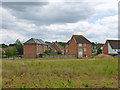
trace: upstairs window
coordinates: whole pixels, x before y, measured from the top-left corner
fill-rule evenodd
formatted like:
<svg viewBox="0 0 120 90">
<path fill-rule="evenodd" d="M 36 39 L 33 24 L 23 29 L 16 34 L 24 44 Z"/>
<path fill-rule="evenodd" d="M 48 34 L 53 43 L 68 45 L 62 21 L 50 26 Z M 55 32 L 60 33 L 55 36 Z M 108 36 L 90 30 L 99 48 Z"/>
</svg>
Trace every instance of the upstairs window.
<svg viewBox="0 0 120 90">
<path fill-rule="evenodd" d="M 66 49 L 66 52 L 68 52 L 68 49 Z"/>
<path fill-rule="evenodd" d="M 86 52 L 86 48 L 84 48 L 84 52 Z"/>
<path fill-rule="evenodd" d="M 68 45 L 65 46 L 68 47 Z"/>
<path fill-rule="evenodd" d="M 84 46 L 86 46 L 86 43 L 84 43 Z"/>
<path fill-rule="evenodd" d="M 79 43 L 79 47 L 83 46 L 81 45 L 83 44 Z"/>
</svg>

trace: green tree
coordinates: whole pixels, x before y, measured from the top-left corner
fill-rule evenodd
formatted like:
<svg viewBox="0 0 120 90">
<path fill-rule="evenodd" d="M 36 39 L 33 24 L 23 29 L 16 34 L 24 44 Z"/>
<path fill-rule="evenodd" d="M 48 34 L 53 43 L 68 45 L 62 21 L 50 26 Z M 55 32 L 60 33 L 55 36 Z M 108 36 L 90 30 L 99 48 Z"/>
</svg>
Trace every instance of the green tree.
<svg viewBox="0 0 120 90">
<path fill-rule="evenodd" d="M 95 44 L 94 42 L 91 43 L 93 47 Z"/>
<path fill-rule="evenodd" d="M 9 47 L 6 51 L 5 49 L 5 54 L 9 59 L 9 57 L 13 57 L 17 55 L 18 53 L 17 49 L 16 48 L 10 49 Z"/>
<path fill-rule="evenodd" d="M 14 49 L 11 49 L 12 55 L 13 57 L 19 54 L 18 53 L 18 52 L 16 48 L 12 48 Z"/>
<path fill-rule="evenodd" d="M 100 48 L 97 49 L 97 54 L 102 54 L 102 49 Z"/>
<path fill-rule="evenodd" d="M 18 55 L 23 55 L 23 46 L 22 42 L 18 39 L 15 41 L 15 46 L 18 52 Z"/>
<path fill-rule="evenodd" d="M 45 52 L 44 53 L 48 55 L 55 55 L 56 54 L 54 50 L 45 50 Z"/>
<path fill-rule="evenodd" d="M 5 54 L 8 58 L 12 56 L 12 54 L 11 49 L 7 48 L 9 49 L 5 50 Z"/>
<path fill-rule="evenodd" d="M 58 44 L 59 44 L 64 48 L 65 48 L 65 44 L 67 43 L 63 42 L 58 42 Z"/>
<path fill-rule="evenodd" d="M 7 45 L 3 43 L 4 44 L 0 44 L 0 47 L 3 48 L 7 48 L 9 46 Z"/>
<path fill-rule="evenodd" d="M 15 44 L 9 44 L 9 46 L 15 46 Z"/>
</svg>

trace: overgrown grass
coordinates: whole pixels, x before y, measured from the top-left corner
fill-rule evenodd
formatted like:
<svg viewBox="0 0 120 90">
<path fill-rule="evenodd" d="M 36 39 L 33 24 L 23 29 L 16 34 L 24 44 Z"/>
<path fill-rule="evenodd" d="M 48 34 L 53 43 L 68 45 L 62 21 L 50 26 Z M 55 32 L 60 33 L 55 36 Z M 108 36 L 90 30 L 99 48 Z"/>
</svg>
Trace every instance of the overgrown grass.
<svg viewBox="0 0 120 90">
<path fill-rule="evenodd" d="M 117 88 L 118 82 L 118 60 L 117 58 L 113 59 L 90 60 L 86 60 L 71 58 L 73 59 L 66 58 L 68 59 L 19 59 L 15 60 L 3 59 L 3 64 L 2 62 L 3 70 L 3 75 L 2 73 L 3 81 L 3 88 L 106 88 Z M 24 64 L 27 68 L 27 70 L 21 70 L 21 66 Z"/>
</svg>

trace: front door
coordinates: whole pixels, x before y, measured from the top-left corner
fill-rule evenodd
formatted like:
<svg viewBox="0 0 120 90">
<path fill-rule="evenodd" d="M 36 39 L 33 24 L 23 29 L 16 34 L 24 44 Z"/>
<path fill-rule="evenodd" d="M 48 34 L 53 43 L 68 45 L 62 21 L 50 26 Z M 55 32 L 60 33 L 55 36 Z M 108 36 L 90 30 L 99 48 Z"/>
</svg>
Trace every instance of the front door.
<svg viewBox="0 0 120 90">
<path fill-rule="evenodd" d="M 78 50 L 78 57 L 82 57 L 82 49 L 80 47 Z"/>
</svg>

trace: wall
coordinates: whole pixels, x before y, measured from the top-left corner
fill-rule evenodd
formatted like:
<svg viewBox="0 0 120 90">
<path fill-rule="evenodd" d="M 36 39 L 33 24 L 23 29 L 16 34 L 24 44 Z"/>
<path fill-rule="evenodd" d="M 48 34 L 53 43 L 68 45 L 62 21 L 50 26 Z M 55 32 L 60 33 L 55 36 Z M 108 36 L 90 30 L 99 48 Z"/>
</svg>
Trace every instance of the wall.
<svg viewBox="0 0 120 90">
<path fill-rule="evenodd" d="M 36 45 L 34 44 L 24 44 L 24 58 L 36 58 Z"/>
<path fill-rule="evenodd" d="M 108 42 L 107 40 L 103 48 L 103 54 L 108 54 Z"/>
<path fill-rule="evenodd" d="M 76 55 L 77 57 L 77 46 L 76 42 L 74 38 L 72 38 L 69 45 L 68 46 L 67 48 L 65 45 L 65 54 L 68 55 Z M 66 49 L 68 49 L 68 52 L 66 52 Z"/>
<path fill-rule="evenodd" d="M 78 48 L 82 48 L 82 56 L 84 57 L 85 52 L 88 57 L 91 56 L 92 56 L 92 44 L 86 44 L 86 45 L 85 47 L 83 43 L 82 46 L 79 46 L 79 44 L 77 44 L 77 48 L 80 49 Z M 86 48 L 86 51 L 84 51 L 84 48 Z M 78 54 L 77 55 L 78 57 L 79 55 Z M 78 49 L 77 51 L 77 52 L 78 53 Z"/>
</svg>

